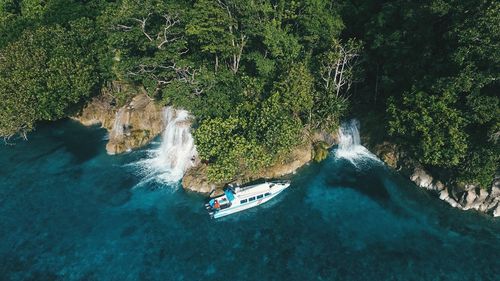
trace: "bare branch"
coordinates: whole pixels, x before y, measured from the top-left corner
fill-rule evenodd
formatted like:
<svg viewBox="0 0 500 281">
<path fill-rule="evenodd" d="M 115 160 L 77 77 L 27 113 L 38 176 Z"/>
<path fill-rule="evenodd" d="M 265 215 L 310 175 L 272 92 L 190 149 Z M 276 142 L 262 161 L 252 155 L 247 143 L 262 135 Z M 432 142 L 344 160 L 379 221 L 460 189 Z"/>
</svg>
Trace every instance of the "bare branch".
<svg viewBox="0 0 500 281">
<path fill-rule="evenodd" d="M 120 24 L 117 24 L 117 29 L 124 31 L 130 31 L 134 28 L 133 27 Z"/>
<path fill-rule="evenodd" d="M 351 86 L 353 81 L 352 74 L 356 59 L 358 56 L 357 51 L 354 47 L 350 48 L 337 43 L 331 53 L 327 54 L 325 58 L 322 60 L 321 65 L 320 77 L 324 82 L 323 86 L 326 91 L 334 90 L 336 98 L 347 98 L 347 93 Z M 344 91 L 345 96 L 341 96 Z M 334 89 L 331 89 L 332 85 Z"/>
<path fill-rule="evenodd" d="M 158 49 L 162 49 L 163 45 L 167 43 L 175 41 L 181 38 L 182 37 L 177 34 L 171 33 L 169 32 L 172 27 L 180 23 L 180 21 L 177 16 L 177 15 L 172 16 L 165 14 L 161 16 L 165 19 L 165 25 L 163 28 L 163 32 L 158 33 L 157 38 L 162 40 L 158 45 Z"/>
<path fill-rule="evenodd" d="M 147 13 L 149 14 L 144 18 L 142 18 L 142 20 L 137 18 L 133 18 L 131 19 L 140 23 L 141 29 L 143 33 L 149 40 L 149 41 L 153 41 L 152 37 L 146 32 L 146 25 L 147 21 L 151 15 L 151 13 Z"/>
</svg>

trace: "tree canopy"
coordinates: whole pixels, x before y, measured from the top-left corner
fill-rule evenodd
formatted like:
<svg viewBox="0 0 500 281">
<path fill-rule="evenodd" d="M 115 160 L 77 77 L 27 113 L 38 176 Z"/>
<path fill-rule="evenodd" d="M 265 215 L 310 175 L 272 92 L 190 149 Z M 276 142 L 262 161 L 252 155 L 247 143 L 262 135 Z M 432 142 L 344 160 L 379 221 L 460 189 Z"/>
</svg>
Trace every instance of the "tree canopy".
<svg viewBox="0 0 500 281">
<path fill-rule="evenodd" d="M 409 151 L 412 156 L 430 169 L 440 171 L 462 182 L 473 182 L 486 187 L 498 170 L 500 150 L 498 140 L 500 129 L 499 99 L 500 35 L 500 2 L 490 0 L 462 0 L 386 1 L 348 0 L 337 1 L 315 0 L 288 1 L 203 0 L 190 1 L 168 0 L 91 0 L 87 1 L 65 0 L 2 0 L 0 7 L 0 137 L 10 137 L 32 131 L 37 121 L 59 119 L 69 115 L 109 82 L 118 80 L 144 87 L 149 95 L 160 103 L 186 108 L 196 116 L 195 139 L 203 161 L 209 165 L 209 177 L 214 181 L 228 181 L 246 169 L 257 171 L 275 163 L 303 140 L 304 134 L 316 130 L 334 131 L 345 113 L 358 114 L 374 111 L 386 129 L 386 137 Z M 132 98 L 123 93 L 118 102 Z"/>
<path fill-rule="evenodd" d="M 34 30 L 26 30 L 19 39 L 8 44 L 0 53 L 0 99 L 2 103 L 0 110 L 0 134 L 4 136 L 11 136 L 17 133 L 24 134 L 32 129 L 37 120 L 55 120 L 66 116 L 70 107 L 90 96 L 98 83 L 99 77 L 95 74 L 96 68 L 94 59 L 91 52 L 86 52 L 81 44 L 86 44 L 83 33 L 89 32 L 86 20 L 80 20 L 72 23 L 71 30 L 65 30 L 59 26 L 45 27 L 40 27 Z"/>
<path fill-rule="evenodd" d="M 393 140 L 412 153 L 414 157 L 431 169 L 463 183 L 473 183 L 487 188 L 498 171 L 500 150 L 498 140 L 500 116 L 499 111 L 500 45 L 500 5 L 498 1 L 481 0 L 461 1 L 457 0 L 393 1 L 344 1 L 343 18 L 346 24 L 345 36 L 358 38 L 364 41 L 366 48 L 362 54 L 365 77 L 358 103 L 375 104 L 374 110 L 385 112 L 387 130 Z"/>
</svg>

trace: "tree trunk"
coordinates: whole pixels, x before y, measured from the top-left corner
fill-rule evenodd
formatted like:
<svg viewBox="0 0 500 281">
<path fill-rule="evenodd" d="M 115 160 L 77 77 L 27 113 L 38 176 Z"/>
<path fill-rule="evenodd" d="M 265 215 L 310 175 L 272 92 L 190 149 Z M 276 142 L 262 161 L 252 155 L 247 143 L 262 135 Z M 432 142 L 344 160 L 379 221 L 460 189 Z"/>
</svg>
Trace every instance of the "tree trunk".
<svg viewBox="0 0 500 281">
<path fill-rule="evenodd" d="M 218 60 L 218 56 L 219 55 L 215 54 L 215 73 L 217 73 L 219 63 Z"/>
</svg>

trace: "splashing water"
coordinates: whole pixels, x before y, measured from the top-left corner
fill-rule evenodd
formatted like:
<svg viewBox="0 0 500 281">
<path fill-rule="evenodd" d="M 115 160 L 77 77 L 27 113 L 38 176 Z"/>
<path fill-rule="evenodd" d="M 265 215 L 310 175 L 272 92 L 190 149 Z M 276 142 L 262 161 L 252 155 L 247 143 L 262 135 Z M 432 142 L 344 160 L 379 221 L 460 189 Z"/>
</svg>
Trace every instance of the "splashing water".
<svg viewBox="0 0 500 281">
<path fill-rule="evenodd" d="M 361 145 L 360 144 L 359 125 L 359 121 L 356 119 L 351 119 L 350 121 L 342 123 L 340 128 L 339 129 L 339 149 L 344 150 L 349 150 L 353 147 Z"/>
<path fill-rule="evenodd" d="M 359 125 L 359 121 L 356 119 L 352 119 L 342 123 L 338 133 L 339 137 L 339 142 L 337 150 L 335 152 L 335 156 L 338 158 L 345 159 L 358 168 L 360 163 L 362 163 L 366 160 L 372 160 L 381 161 L 360 143 Z"/>
<path fill-rule="evenodd" d="M 135 163 L 139 168 L 140 172 L 144 178 L 139 185 L 149 182 L 156 182 L 161 184 L 174 183 L 179 181 L 182 177 L 187 169 L 194 166 L 194 161 L 197 157 L 197 153 L 193 138 L 190 131 L 190 116 L 188 111 L 184 110 L 177 110 L 172 107 L 165 107 L 163 115 L 164 121 L 166 126 L 162 134 L 162 138 L 160 146 L 149 153 L 149 158 Z"/>
</svg>

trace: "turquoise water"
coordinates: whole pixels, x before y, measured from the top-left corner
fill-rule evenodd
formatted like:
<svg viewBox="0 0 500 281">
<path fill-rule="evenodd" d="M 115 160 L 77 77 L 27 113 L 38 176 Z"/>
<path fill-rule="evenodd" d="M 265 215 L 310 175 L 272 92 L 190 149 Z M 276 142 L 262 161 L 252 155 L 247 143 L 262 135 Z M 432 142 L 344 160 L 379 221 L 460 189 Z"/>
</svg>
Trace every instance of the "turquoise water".
<svg viewBox="0 0 500 281">
<path fill-rule="evenodd" d="M 472 212 L 465 212 L 454 209 L 372 160 L 359 161 L 356 168 L 348 161 L 330 156 L 324 163 L 307 165 L 292 177 L 292 187 L 268 204 L 219 220 L 210 220 L 203 207 L 205 197 L 183 191 L 179 186 L 161 184 L 155 181 L 144 182 L 137 161 L 148 157 L 148 151 L 158 146 L 155 142 L 147 148 L 118 156 L 108 156 L 105 152 L 105 132 L 97 128 L 85 128 L 69 120 L 39 127 L 28 142 L 0 146 L 0 280 L 500 280 L 500 220 Z"/>
</svg>

